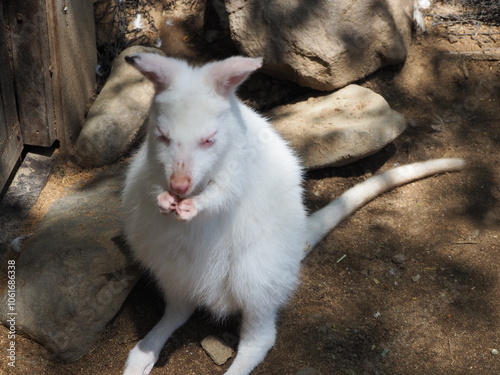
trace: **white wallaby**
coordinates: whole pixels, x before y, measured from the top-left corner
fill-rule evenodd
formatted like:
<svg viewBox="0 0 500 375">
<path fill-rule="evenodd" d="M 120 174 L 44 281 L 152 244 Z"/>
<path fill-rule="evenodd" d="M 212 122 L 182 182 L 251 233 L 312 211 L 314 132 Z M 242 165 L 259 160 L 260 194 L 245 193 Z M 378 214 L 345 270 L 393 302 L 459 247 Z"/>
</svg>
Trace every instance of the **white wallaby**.
<svg viewBox="0 0 500 375">
<path fill-rule="evenodd" d="M 375 176 L 356 186 L 322 209 L 308 217 L 303 202 L 303 172 L 298 158 L 266 120 L 238 100 L 234 91 L 250 74 L 261 66 L 261 59 L 236 57 L 198 67 L 192 67 L 182 61 L 153 54 L 137 54 L 125 59 L 154 83 L 156 90 L 150 113 L 147 139 L 130 165 L 123 195 L 124 231 L 136 259 L 154 275 L 166 298 L 166 312 L 157 324 L 131 351 L 124 370 L 124 375 L 146 375 L 152 370 L 162 348 L 170 335 L 190 317 L 196 307 L 206 308 L 218 318 L 241 312 L 242 323 L 238 353 L 225 375 L 245 375 L 250 373 L 264 358 L 275 342 L 277 313 L 297 286 L 301 261 L 311 248 L 343 219 L 365 203 L 387 190 L 410 181 L 437 173 L 461 169 L 465 165 L 461 159 L 440 159 L 403 166 Z"/>
</svg>

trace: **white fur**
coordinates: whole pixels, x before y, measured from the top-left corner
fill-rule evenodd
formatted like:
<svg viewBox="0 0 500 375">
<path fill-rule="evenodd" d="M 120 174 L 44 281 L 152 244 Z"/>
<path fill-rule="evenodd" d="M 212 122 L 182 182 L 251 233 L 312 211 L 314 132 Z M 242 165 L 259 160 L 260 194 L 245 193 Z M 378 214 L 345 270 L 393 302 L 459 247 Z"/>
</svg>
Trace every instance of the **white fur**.
<svg viewBox="0 0 500 375">
<path fill-rule="evenodd" d="M 11 242 L 10 246 L 12 250 L 18 253 L 20 253 L 22 248 L 22 245 L 23 241 L 29 237 L 28 235 L 22 235 L 18 237 L 17 237 Z"/>
<path fill-rule="evenodd" d="M 426 27 L 425 20 L 420 10 L 421 9 L 428 9 L 432 5 L 432 1 L 430 0 L 414 0 L 413 20 L 416 27 L 422 31 L 422 32 L 426 32 Z"/>
<path fill-rule="evenodd" d="M 276 339 L 276 315 L 297 285 L 301 261 L 309 244 L 314 245 L 343 218 L 380 192 L 409 181 L 414 171 L 405 169 L 402 177 L 396 173 L 391 184 L 384 178 L 374 178 L 356 193 L 361 199 L 346 195 L 309 218 L 302 201 L 302 170 L 298 159 L 284 141 L 263 118 L 237 100 L 233 92 L 243 80 L 261 65 L 261 60 L 237 57 L 193 69 L 183 62 L 154 55 L 140 54 L 127 60 L 153 81 L 157 89 L 151 112 L 147 139 L 130 165 L 123 194 L 124 231 L 137 260 L 154 275 L 163 291 L 167 302 L 164 316 L 146 337 L 131 351 L 124 371 L 125 375 L 145 375 L 150 372 L 169 336 L 188 319 L 197 306 L 205 307 L 220 318 L 233 313 L 241 313 L 243 319 L 237 356 L 225 375 L 247 375 L 262 361 Z M 455 168 L 451 163 L 429 171 L 433 173 Z M 417 179 L 426 175 L 427 165 L 418 167 Z M 188 190 L 179 193 L 173 179 L 181 182 Z"/>
</svg>

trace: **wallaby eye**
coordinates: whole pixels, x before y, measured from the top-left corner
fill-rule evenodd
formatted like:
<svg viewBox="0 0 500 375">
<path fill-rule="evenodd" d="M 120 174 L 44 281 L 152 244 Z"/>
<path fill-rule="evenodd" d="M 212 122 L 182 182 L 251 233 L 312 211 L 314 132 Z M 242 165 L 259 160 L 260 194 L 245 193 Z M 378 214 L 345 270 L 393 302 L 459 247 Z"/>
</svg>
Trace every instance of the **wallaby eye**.
<svg viewBox="0 0 500 375">
<path fill-rule="evenodd" d="M 157 131 L 157 136 L 160 141 L 165 144 L 168 145 L 170 144 L 171 140 L 169 136 L 162 132 L 162 131 L 158 126 Z"/>
<path fill-rule="evenodd" d="M 213 133 L 213 134 L 207 137 L 202 139 L 200 142 L 200 146 L 204 148 L 208 148 L 212 146 L 215 142 L 216 140 L 216 132 Z"/>
<path fill-rule="evenodd" d="M 159 140 L 168 145 L 169 145 L 171 140 L 170 139 L 168 136 L 162 134 L 158 137 L 159 139 Z"/>
<path fill-rule="evenodd" d="M 215 139 L 214 138 L 210 138 L 210 139 L 203 140 L 201 143 L 202 146 L 207 147 L 208 147 L 214 144 L 215 143 Z"/>
</svg>

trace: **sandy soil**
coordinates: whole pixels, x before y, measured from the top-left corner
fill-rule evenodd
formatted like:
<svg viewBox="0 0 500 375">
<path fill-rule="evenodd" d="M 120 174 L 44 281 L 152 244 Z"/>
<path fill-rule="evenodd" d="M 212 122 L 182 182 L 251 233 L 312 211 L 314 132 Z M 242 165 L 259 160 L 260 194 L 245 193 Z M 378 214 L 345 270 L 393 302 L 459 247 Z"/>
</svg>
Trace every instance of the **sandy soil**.
<svg viewBox="0 0 500 375">
<path fill-rule="evenodd" d="M 500 349 L 500 148 L 500 63 L 498 58 L 500 27 L 482 26 L 481 34 L 462 35 L 471 33 L 467 24 L 452 27 L 442 20 L 424 36 L 416 38 L 405 66 L 382 70 L 360 83 L 383 95 L 394 108 L 404 114 L 411 126 L 402 136 L 378 154 L 348 167 L 309 172 L 306 182 L 308 207 L 313 211 L 375 172 L 401 164 L 437 157 L 464 157 L 470 165 L 466 171 L 433 177 L 404 186 L 379 197 L 353 215 L 328 236 L 304 262 L 301 286 L 281 314 L 277 344 L 254 373 L 263 375 L 306 374 L 385 374 L 404 375 L 469 374 L 494 375 L 500 373 L 500 356 L 491 355 L 492 349 Z M 150 282 L 142 279 L 89 354 L 72 364 L 62 364 L 37 344 L 17 335 L 17 358 L 15 371 L 7 366 L 4 349 L 0 363 L 0 373 L 71 374 L 119 374 L 128 352 L 161 316 L 162 302 Z M 201 310 L 172 337 L 152 374 L 222 374 L 228 365 L 216 366 L 200 347 L 200 340 L 210 334 L 221 337 L 225 332 L 237 334 L 238 318 L 217 325 Z M 69 163 L 58 165 L 25 227 L 31 230 L 52 201 L 63 193 L 65 186 L 88 177 L 88 173 Z M 489 60 L 479 59 L 475 53 L 495 49 L 498 53 Z M 0 327 L 0 348 L 7 348 L 7 328 Z"/>
</svg>

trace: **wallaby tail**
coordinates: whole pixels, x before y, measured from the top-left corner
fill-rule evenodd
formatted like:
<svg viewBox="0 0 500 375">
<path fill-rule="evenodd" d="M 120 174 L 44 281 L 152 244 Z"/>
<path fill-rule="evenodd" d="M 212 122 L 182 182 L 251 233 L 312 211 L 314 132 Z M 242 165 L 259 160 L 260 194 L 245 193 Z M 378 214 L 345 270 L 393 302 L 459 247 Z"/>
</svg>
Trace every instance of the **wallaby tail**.
<svg viewBox="0 0 500 375">
<path fill-rule="evenodd" d="M 308 217 L 307 228 L 307 242 L 304 256 L 308 254 L 321 239 L 325 236 L 341 222 L 355 211 L 376 197 L 398 186 L 426 177 L 439 173 L 460 170 L 465 167 L 465 160 L 457 158 L 443 158 L 430 160 L 423 162 L 415 163 L 398 167 L 374 176 L 355 186 L 345 192 L 339 197 Z"/>
</svg>

